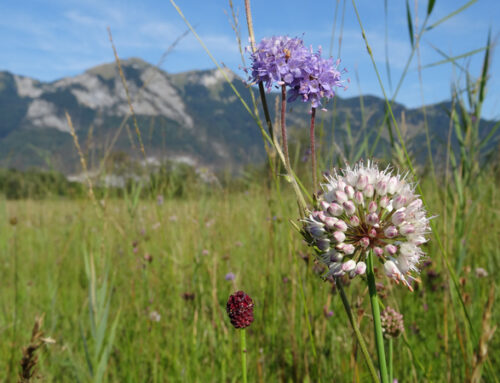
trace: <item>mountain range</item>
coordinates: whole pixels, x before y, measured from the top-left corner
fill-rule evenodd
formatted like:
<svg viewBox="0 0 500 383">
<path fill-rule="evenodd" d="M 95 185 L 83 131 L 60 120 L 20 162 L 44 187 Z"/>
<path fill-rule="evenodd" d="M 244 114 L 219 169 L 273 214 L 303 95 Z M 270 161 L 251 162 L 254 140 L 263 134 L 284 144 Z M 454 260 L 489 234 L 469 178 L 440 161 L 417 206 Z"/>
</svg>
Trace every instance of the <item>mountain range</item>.
<svg viewBox="0 0 500 383">
<path fill-rule="evenodd" d="M 108 63 L 90 69 L 79 75 L 50 82 L 45 82 L 4 71 L 0 73 L 0 166 L 19 169 L 38 168 L 53 169 L 68 175 L 81 172 L 81 164 L 65 115 L 66 110 L 71 117 L 81 147 L 90 169 L 97 169 L 104 158 L 119 157 L 142 158 L 139 141 L 129 110 L 126 93 L 116 63 Z M 121 62 L 146 155 L 146 162 L 157 163 L 169 159 L 213 170 L 225 169 L 236 172 L 246 165 L 264 161 L 265 155 L 261 133 L 219 70 L 207 70 L 170 74 L 140 59 L 132 58 Z M 333 104 L 328 105 L 329 112 L 318 112 L 317 120 L 323 123 L 323 129 L 326 134 L 324 142 L 332 142 L 340 148 L 360 132 L 374 138 L 385 114 L 385 101 L 374 96 L 348 98 L 336 97 L 334 118 L 332 112 Z M 402 127 L 410 150 L 417 160 L 423 162 L 427 153 L 422 109 L 409 109 L 394 102 L 393 110 Z M 448 135 L 450 102 L 426 106 L 426 110 L 434 155 L 444 150 Z M 300 137 L 307 129 L 309 116 L 306 104 L 297 102 L 289 105 L 287 119 L 291 136 Z M 224 70 L 245 100 L 250 103 L 250 88 L 230 70 Z M 381 156 L 389 150 L 390 131 L 384 127 L 375 154 Z M 275 94 L 270 94 L 268 100 L 274 116 Z M 494 124 L 490 121 L 480 121 L 486 131 Z M 334 140 L 329 139 L 334 128 Z"/>
</svg>

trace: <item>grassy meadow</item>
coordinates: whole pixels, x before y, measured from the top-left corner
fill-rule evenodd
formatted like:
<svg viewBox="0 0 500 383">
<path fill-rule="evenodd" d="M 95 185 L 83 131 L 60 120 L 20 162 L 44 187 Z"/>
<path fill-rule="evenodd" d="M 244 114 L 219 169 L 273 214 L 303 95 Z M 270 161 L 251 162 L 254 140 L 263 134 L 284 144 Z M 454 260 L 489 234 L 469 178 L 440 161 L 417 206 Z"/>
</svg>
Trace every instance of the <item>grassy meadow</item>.
<svg viewBox="0 0 500 383">
<path fill-rule="evenodd" d="M 244 192 L 200 194 L 159 204 L 153 200 L 141 200 L 132 212 L 122 200 L 107 200 L 103 209 L 87 200 L 0 201 L 0 243 L 3 260 L 0 267 L 1 288 L 1 381 L 14 381 L 19 368 L 22 347 L 29 344 L 35 317 L 44 314 L 43 332 L 57 342 L 38 349 L 38 370 L 44 381 L 174 382 L 178 381 L 219 382 L 240 381 L 239 334 L 229 323 L 225 310 L 228 295 L 241 288 L 255 300 L 255 321 L 247 331 L 249 381 L 367 381 L 369 376 L 356 344 L 339 296 L 330 282 L 321 281 L 319 267 L 287 220 L 298 215 L 293 196 L 288 191 L 277 195 L 275 191 L 256 183 Z M 394 344 L 394 377 L 405 382 L 467 381 L 477 365 L 478 338 L 500 320 L 500 310 L 495 303 L 491 311 L 485 306 L 491 290 L 498 286 L 496 275 L 500 258 L 500 197 L 497 179 L 490 175 L 483 178 L 470 196 L 470 212 L 467 222 L 466 257 L 460 271 L 460 290 L 472 324 L 470 329 L 451 284 L 447 269 L 434 241 L 427 247 L 428 261 L 421 274 L 421 282 L 413 294 L 381 275 L 383 303 L 396 307 L 403 313 L 406 331 Z M 422 185 L 446 249 L 454 247 L 455 209 L 451 201 L 442 203 L 443 196 L 425 179 Z M 369 335 L 372 327 L 366 285 L 357 277 L 345 288 L 361 330 Z M 498 369 L 499 338 L 495 335 L 488 345 L 487 355 L 492 371 L 484 371 L 485 381 L 492 381 Z M 478 266 L 488 270 L 488 277 L 478 277 L 474 271 Z M 367 335 L 368 347 L 374 352 L 372 339 Z M 225 280 L 229 272 L 235 273 L 235 280 Z M 457 257 L 450 251 L 450 261 L 454 266 Z"/>
</svg>

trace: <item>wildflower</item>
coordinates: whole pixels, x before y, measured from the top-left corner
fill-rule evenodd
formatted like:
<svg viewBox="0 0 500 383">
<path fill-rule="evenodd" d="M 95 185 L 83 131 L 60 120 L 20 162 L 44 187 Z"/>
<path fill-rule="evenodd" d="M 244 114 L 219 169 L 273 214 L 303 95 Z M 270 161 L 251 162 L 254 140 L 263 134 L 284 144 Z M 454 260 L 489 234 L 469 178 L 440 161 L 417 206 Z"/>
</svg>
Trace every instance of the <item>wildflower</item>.
<svg viewBox="0 0 500 383">
<path fill-rule="evenodd" d="M 372 251 L 383 264 L 386 275 L 404 284 L 411 290 L 412 273 L 418 272 L 418 265 L 424 254 L 420 246 L 427 241 L 426 236 L 429 232 L 429 220 L 423 207 L 422 201 L 414 192 L 414 187 L 406 181 L 404 176 L 398 174 L 394 175 L 390 169 L 382 171 L 378 169 L 377 165 L 369 161 L 366 165 L 359 163 L 354 166 L 325 177 L 326 182 L 323 186 L 324 192 L 319 196 L 318 210 L 312 211 L 307 218 L 303 220 L 304 227 L 303 234 L 309 245 L 314 247 L 320 260 L 329 268 L 326 277 L 331 275 L 338 277 L 347 274 L 352 278 L 365 273 L 366 269 L 365 259 L 367 251 Z"/>
<path fill-rule="evenodd" d="M 243 329 L 247 327 L 252 323 L 254 319 L 253 314 L 253 307 L 254 305 L 252 300 L 247 294 L 242 291 L 238 291 L 229 297 L 226 308 L 229 317 L 232 325 L 236 328 L 240 328 Z"/>
<path fill-rule="evenodd" d="M 332 58 L 327 59 L 321 58 L 321 48 L 316 53 L 310 54 L 307 60 L 305 60 L 305 65 L 302 69 L 304 74 L 291 88 L 289 92 L 289 97 L 288 101 L 291 102 L 300 97 L 303 102 L 311 102 L 311 107 L 314 108 L 321 106 L 321 98 L 332 99 L 335 94 L 334 89 L 337 87 L 344 87 L 341 77 L 341 72 L 337 70 L 340 60 L 338 60 L 334 63 Z"/>
<path fill-rule="evenodd" d="M 184 300 L 189 301 L 190 301 L 194 300 L 195 296 L 195 293 L 189 292 L 185 292 L 181 294 L 181 296 Z"/>
<path fill-rule="evenodd" d="M 164 199 L 163 195 L 157 195 L 157 205 L 160 206 L 164 204 Z"/>
<path fill-rule="evenodd" d="M 381 319 L 382 331 L 384 332 L 384 336 L 387 338 L 393 337 L 394 338 L 399 336 L 404 330 L 403 315 L 399 313 L 390 307 L 388 305 L 385 310 L 382 311 L 381 315 Z"/>
<path fill-rule="evenodd" d="M 159 322 L 161 319 L 161 315 L 156 311 L 151 311 L 149 315 L 149 319 L 154 322 Z"/>
<path fill-rule="evenodd" d="M 235 274 L 231 272 L 227 273 L 225 276 L 225 280 L 228 281 L 233 281 L 235 278 Z"/>
<path fill-rule="evenodd" d="M 311 102 L 311 108 L 320 107 L 322 98 L 333 99 L 335 87 L 344 87 L 341 77 L 341 72 L 337 70 L 340 60 L 334 63 L 332 58 L 327 59 L 321 58 L 321 47 L 316 53 L 305 47 L 302 40 L 298 38 L 291 38 L 287 36 L 275 36 L 262 39 L 251 56 L 252 66 L 250 81 L 254 83 L 262 82 L 268 91 L 275 85 L 288 87 L 288 101 L 292 102 L 298 98 L 305 102 Z"/>
<path fill-rule="evenodd" d="M 488 272 L 483 268 L 479 267 L 475 269 L 475 274 L 477 278 L 484 278 L 488 276 Z"/>
<path fill-rule="evenodd" d="M 262 39 L 257 46 L 257 49 L 251 54 L 252 66 L 251 80 L 256 83 L 262 82 L 269 92 L 274 84 L 294 86 L 298 84 L 303 75 L 304 62 L 308 59 L 309 53 L 302 40 L 298 38 L 291 38 L 287 36 L 272 36 L 274 37 Z"/>
</svg>

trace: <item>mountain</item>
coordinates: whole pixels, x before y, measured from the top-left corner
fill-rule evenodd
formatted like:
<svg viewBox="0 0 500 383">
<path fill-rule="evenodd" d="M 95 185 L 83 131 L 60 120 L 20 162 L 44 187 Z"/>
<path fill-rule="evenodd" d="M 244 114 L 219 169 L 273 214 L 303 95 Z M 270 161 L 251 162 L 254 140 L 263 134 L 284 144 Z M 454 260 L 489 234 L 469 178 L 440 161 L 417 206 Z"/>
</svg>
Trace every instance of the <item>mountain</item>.
<svg viewBox="0 0 500 383">
<path fill-rule="evenodd" d="M 6 72 L 0 72 L 0 166 L 22 169 L 33 167 L 51 168 L 69 174 L 81 172 L 80 161 L 65 116 L 65 110 L 70 114 L 81 146 L 91 169 L 96 169 L 103 158 L 120 157 L 141 158 L 138 139 L 133 121 L 129 116 L 129 107 L 125 90 L 115 62 L 92 68 L 79 75 L 50 82 L 43 82 Z M 148 162 L 157 162 L 168 159 L 214 170 L 228 169 L 234 172 L 246 164 L 263 161 L 265 155 L 261 133 L 218 70 L 191 71 L 178 74 L 170 74 L 136 58 L 121 61 Z M 318 112 L 317 122 L 322 121 L 327 141 L 334 125 L 336 144 L 342 146 L 342 141 L 349 140 L 348 126 L 355 137 L 363 126 L 363 133 L 373 136 L 384 116 L 385 106 L 384 100 L 373 96 L 365 96 L 361 105 L 359 98 L 337 98 L 335 125 L 331 113 Z M 426 155 L 422 110 L 408 109 L 396 102 L 392 108 L 397 119 L 405 119 L 405 138 L 414 156 L 423 161 Z M 438 152 L 441 144 L 447 141 L 449 119 L 446 112 L 452 105 L 444 103 L 427 106 L 427 115 L 432 137 L 433 151 Z M 290 105 L 288 116 L 291 136 L 300 136 L 308 125 L 308 110 L 305 104 L 298 102 Z M 227 74 L 245 100 L 250 103 L 249 88 L 235 75 L 227 69 Z M 390 136 L 384 127 L 376 154 L 383 155 L 388 149 Z M 267 100 L 273 110 L 275 95 L 271 94 Z M 490 126 L 492 122 L 484 121 L 484 125 Z M 366 121 L 361 120 L 362 110 Z"/>
</svg>

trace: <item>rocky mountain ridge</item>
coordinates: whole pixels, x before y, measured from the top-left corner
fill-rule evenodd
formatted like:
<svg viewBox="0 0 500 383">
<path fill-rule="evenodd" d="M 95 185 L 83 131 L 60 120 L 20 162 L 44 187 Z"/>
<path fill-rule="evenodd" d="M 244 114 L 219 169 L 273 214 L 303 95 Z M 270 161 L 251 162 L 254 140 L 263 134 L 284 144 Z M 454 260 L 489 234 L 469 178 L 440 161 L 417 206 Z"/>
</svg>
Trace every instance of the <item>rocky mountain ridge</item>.
<svg viewBox="0 0 500 383">
<path fill-rule="evenodd" d="M 138 140 L 130 113 L 126 94 L 116 63 L 109 63 L 92 68 L 79 75 L 47 83 L 5 72 L 0 72 L 0 108 L 3 118 L 0 124 L 0 166 L 24 169 L 32 167 L 51 168 L 67 174 L 80 172 L 80 164 L 65 116 L 66 111 L 71 115 L 80 143 L 91 169 L 99 168 L 104 158 L 110 158 L 118 153 L 120 157 L 141 158 Z M 218 70 L 193 71 L 176 74 L 170 74 L 139 59 L 133 58 L 121 62 L 147 156 L 146 161 L 157 163 L 168 159 L 214 170 L 228 169 L 235 172 L 246 164 L 259 162 L 265 159 L 261 133 Z M 330 113 L 317 114 L 328 136 L 334 127 L 336 145 L 352 138 L 348 131 L 372 135 L 384 116 L 384 100 L 373 96 L 365 96 L 361 105 L 359 97 L 343 99 L 337 96 L 335 121 Z M 422 149 L 424 141 L 423 118 L 421 111 L 394 104 L 393 109 L 396 116 L 404 120 L 406 139 L 418 159 L 425 159 Z M 433 151 L 439 151 L 439 142 L 446 142 L 448 128 L 447 103 L 427 107 L 427 115 L 433 138 Z M 292 136 L 307 125 L 308 113 L 306 104 L 296 103 L 290 105 L 288 118 Z M 244 82 L 228 70 L 227 74 L 248 103 L 250 102 L 249 91 Z M 390 137 L 384 128 L 376 154 L 383 155 L 387 150 Z M 274 94 L 269 97 L 269 104 L 274 106 Z"/>
</svg>

